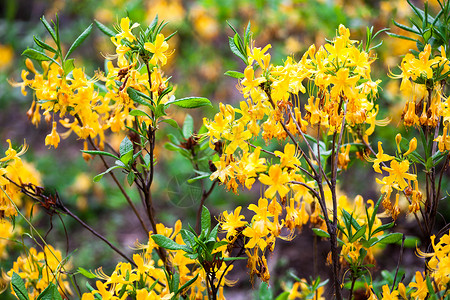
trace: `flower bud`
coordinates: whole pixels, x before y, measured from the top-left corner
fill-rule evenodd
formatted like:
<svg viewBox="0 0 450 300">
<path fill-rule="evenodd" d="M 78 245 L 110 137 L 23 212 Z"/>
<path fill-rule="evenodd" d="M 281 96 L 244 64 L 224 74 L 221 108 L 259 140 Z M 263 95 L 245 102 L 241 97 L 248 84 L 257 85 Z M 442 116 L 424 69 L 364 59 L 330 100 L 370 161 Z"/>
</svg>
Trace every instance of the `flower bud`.
<svg viewBox="0 0 450 300">
<path fill-rule="evenodd" d="M 401 153 L 400 144 L 400 143 L 402 139 L 402 137 L 400 133 L 398 133 L 395 138 L 396 143 L 397 147 L 398 153 Z"/>
<path fill-rule="evenodd" d="M 418 139 L 414 138 L 410 141 L 409 146 L 409 148 L 407 152 L 403 155 L 405 156 L 408 155 L 412 152 L 417 148 L 417 140 Z"/>
</svg>

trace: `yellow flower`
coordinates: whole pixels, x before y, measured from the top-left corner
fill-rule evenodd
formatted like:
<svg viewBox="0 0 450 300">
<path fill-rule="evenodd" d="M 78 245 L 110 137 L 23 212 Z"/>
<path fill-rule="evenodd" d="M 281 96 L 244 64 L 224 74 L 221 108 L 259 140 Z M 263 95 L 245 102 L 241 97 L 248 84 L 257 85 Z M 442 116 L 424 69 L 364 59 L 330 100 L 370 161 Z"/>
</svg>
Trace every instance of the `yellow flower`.
<svg viewBox="0 0 450 300">
<path fill-rule="evenodd" d="M 393 291 L 391 294 L 389 286 L 387 284 L 382 287 L 383 293 L 383 295 L 382 300 L 397 300 L 399 292 L 397 291 Z"/>
<path fill-rule="evenodd" d="M 52 129 L 51 133 L 46 136 L 45 141 L 45 145 L 50 145 L 50 148 L 52 145 L 55 149 L 57 148 L 60 141 L 60 137 L 56 130 L 56 123 L 54 120 L 52 124 Z"/>
<path fill-rule="evenodd" d="M 383 172 L 380 169 L 380 163 L 385 161 L 389 161 L 393 159 L 394 159 L 394 157 L 383 153 L 382 144 L 382 143 L 380 140 L 378 143 L 378 155 L 377 153 L 376 158 L 374 161 L 373 167 L 376 172 L 381 173 Z"/>
<path fill-rule="evenodd" d="M 300 165 L 300 161 L 296 155 L 296 149 L 295 145 L 288 143 L 287 143 L 284 148 L 284 152 L 279 151 L 275 151 L 274 154 L 280 157 L 280 162 L 281 167 L 284 167 L 295 168 Z"/>
<path fill-rule="evenodd" d="M 256 88 L 262 83 L 266 81 L 266 79 L 262 77 L 254 78 L 254 71 L 253 67 L 249 65 L 244 71 L 244 79 L 242 79 L 241 83 L 243 87 L 242 90 L 242 94 L 243 92 L 244 96 L 248 95 L 252 89 Z"/>
<path fill-rule="evenodd" d="M 122 18 L 120 22 L 120 27 L 122 31 L 122 32 L 115 36 L 118 37 L 120 39 L 125 38 L 131 42 L 137 39 L 135 37 L 132 33 L 131 30 L 139 26 L 139 23 L 134 23 L 130 28 L 130 20 L 127 16 L 126 18 Z"/>
<path fill-rule="evenodd" d="M 397 183 L 400 189 L 402 190 L 408 186 L 408 184 L 405 179 L 412 180 L 416 180 L 417 175 L 407 173 L 408 170 L 410 165 L 408 160 L 404 160 L 399 163 L 399 162 L 395 160 L 391 160 L 390 167 L 383 167 L 383 170 L 387 171 L 391 174 L 388 176 L 383 178 L 383 181 L 388 184 L 393 184 Z"/>
<path fill-rule="evenodd" d="M 282 168 L 278 165 L 272 165 L 269 169 L 268 175 L 264 174 L 260 174 L 259 181 L 263 184 L 269 186 L 264 195 L 269 199 L 273 198 L 278 191 L 279 197 L 283 197 L 289 192 L 289 188 L 285 185 L 289 182 L 289 175 L 285 172 L 283 172 Z"/>
<path fill-rule="evenodd" d="M 163 53 L 168 50 L 169 46 L 167 42 L 166 43 L 165 38 L 163 34 L 158 34 L 156 37 L 155 42 L 153 43 L 148 42 L 144 44 L 144 48 L 148 51 L 152 53 L 153 53 L 153 55 L 150 61 L 150 63 L 154 65 L 158 64 L 158 62 L 161 62 L 161 66 L 165 65 L 167 62 L 167 54 Z"/>
<path fill-rule="evenodd" d="M 246 218 L 242 215 L 240 215 L 240 214 L 242 207 L 238 206 L 234 211 L 233 213 L 229 213 L 226 211 L 223 212 L 221 218 L 220 217 L 221 228 L 227 232 L 227 238 L 234 235 L 236 231 L 237 228 L 245 226 L 248 222 L 241 220 Z"/>
<path fill-rule="evenodd" d="M 417 289 L 410 295 L 415 299 L 425 299 L 428 293 L 428 289 L 426 281 L 423 277 L 421 272 L 417 271 L 415 277 L 415 281 L 417 282 L 410 282 L 409 287 Z"/>
</svg>

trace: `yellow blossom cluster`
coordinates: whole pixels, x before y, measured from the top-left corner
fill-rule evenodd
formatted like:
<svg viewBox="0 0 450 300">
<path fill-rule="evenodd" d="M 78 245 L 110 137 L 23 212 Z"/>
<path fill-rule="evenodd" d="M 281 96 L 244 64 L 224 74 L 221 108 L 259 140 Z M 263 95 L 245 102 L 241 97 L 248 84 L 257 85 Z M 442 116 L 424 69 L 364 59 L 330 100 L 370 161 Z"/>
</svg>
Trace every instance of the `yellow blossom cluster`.
<svg viewBox="0 0 450 300">
<path fill-rule="evenodd" d="M 402 116 L 405 126 L 426 126 L 434 128 L 438 125 L 443 116 L 445 125 L 446 128 L 450 115 L 448 99 L 443 96 L 443 89 L 441 81 L 447 78 L 450 66 L 443 47 L 439 56 L 432 53 L 431 45 L 427 44 L 417 58 L 411 53 L 406 54 L 401 63 L 400 68 L 402 73 L 393 77 L 401 78 L 400 90 L 407 100 L 404 107 Z M 446 134 L 440 137 L 440 149 L 444 149 Z"/>
<path fill-rule="evenodd" d="M 382 170 L 387 172 L 390 174 L 380 179 L 376 179 L 377 183 L 381 184 L 382 186 L 380 190 L 384 196 L 383 205 L 387 212 L 396 220 L 400 212 L 399 202 L 400 192 L 405 191 L 405 195 L 408 199 L 410 203 L 409 208 L 409 212 L 414 213 L 420 209 L 422 198 L 422 193 L 420 192 L 416 173 L 415 175 L 408 172 L 412 166 L 408 157 L 412 152 L 416 150 L 417 144 L 417 138 L 410 139 L 408 151 L 402 153 L 400 147 L 400 143 L 402 139 L 401 135 L 397 133 L 396 140 L 399 158 L 389 155 L 384 153 L 381 142 L 378 142 L 378 152 L 375 159 L 372 160 L 374 170 L 378 173 L 383 174 Z M 397 190 L 395 203 L 392 206 L 391 199 L 391 194 L 394 189 Z M 386 162 L 390 162 L 390 167 L 387 166 Z M 380 168 L 380 164 L 384 165 Z M 414 184 L 414 190 L 412 187 Z"/>
<path fill-rule="evenodd" d="M 23 205 L 22 201 L 23 195 L 21 192 L 21 186 L 17 186 L 16 184 L 27 185 L 25 184 L 40 185 L 41 180 L 39 174 L 32 165 L 24 161 L 19 157 L 27 151 L 27 143 L 24 144 L 19 151 L 13 148 L 10 140 L 8 139 L 9 148 L 5 152 L 5 156 L 0 159 L 0 185 L 3 191 L 0 191 L 0 220 L 4 222 L 4 218 L 9 218 L 17 215 L 16 209 L 11 201 L 13 201 L 15 205 L 19 206 Z"/>
<path fill-rule="evenodd" d="M 210 147 L 218 151 L 219 159 L 214 162 L 215 169 L 210 178 L 226 185 L 228 189 L 236 192 L 240 184 L 250 190 L 257 179 L 264 187 L 263 197 L 259 199 L 258 205 L 252 204 L 247 208 L 255 213 L 250 222 L 244 221 L 239 208 L 232 213 L 224 212 L 221 221 L 222 229 L 227 232 L 227 238 L 234 238 L 240 234 L 245 237 L 250 272 L 267 282 L 270 276 L 267 269 L 265 251 L 273 250 L 276 238 L 280 238 L 281 228 L 288 228 L 293 236 L 294 229 L 299 229 L 310 220 L 327 229 L 320 215 L 317 200 L 319 187 L 312 174 L 319 163 L 315 157 L 313 162 L 303 160 L 305 154 L 299 145 L 301 138 L 305 138 L 308 128 L 320 127 L 326 135 L 335 134 L 346 128 L 356 142 L 372 134 L 376 124 L 375 120 L 379 108 L 374 104 L 379 81 L 371 81 L 370 66 L 374 59 L 351 39 L 349 30 L 341 25 L 334 40 L 317 50 L 313 44 L 298 62 L 289 56 L 282 65 L 271 65 L 269 51 L 271 44 L 261 49 L 251 43 L 247 49 L 247 65 L 237 87 L 245 98 L 236 109 L 229 105 L 220 104 L 220 110 L 212 120 L 204 119 L 210 141 Z M 271 152 L 252 144 L 260 134 L 268 145 L 274 137 L 277 141 L 292 140 L 284 144 L 284 149 Z M 339 149 L 337 166 L 343 171 L 349 163 L 350 142 Z M 265 158 L 266 155 L 273 155 L 271 159 Z M 305 93 L 310 95 L 303 99 Z"/>
<path fill-rule="evenodd" d="M 433 249 L 433 253 L 426 254 L 422 252 L 417 251 L 423 256 L 429 257 L 427 264 L 430 271 L 430 275 L 435 281 L 437 286 L 440 291 L 447 291 L 445 295 L 449 295 L 448 289 L 450 280 L 450 232 L 447 234 L 445 234 L 440 238 L 438 243 L 435 242 L 436 236 L 431 236 L 431 244 Z"/>
<path fill-rule="evenodd" d="M 170 286 L 162 259 L 155 260 L 153 251 L 157 249 L 157 245 L 151 237 L 153 233 L 149 231 L 149 240 L 147 244 L 136 243 L 136 250 L 141 250 L 141 253 L 133 255 L 134 266 L 131 263 L 119 262 L 110 276 L 106 275 L 100 268 L 96 273 L 97 277 L 102 280 L 96 281 L 96 289 L 89 293 L 84 293 L 82 299 L 85 300 L 96 299 L 97 294 L 104 299 L 127 299 L 128 296 L 133 295 L 138 299 L 143 299 L 147 300 L 156 299 L 172 299 L 175 293 L 170 291 Z M 196 279 L 192 284 L 180 293 L 191 299 L 208 299 L 205 293 L 206 289 L 206 274 L 202 267 L 195 268 L 196 261 L 185 256 L 185 252 L 181 250 L 168 250 L 168 264 L 179 272 L 179 286 L 181 287 L 190 280 Z M 185 245 L 180 234 L 179 234 L 183 224 L 178 220 L 173 228 L 166 227 L 162 224 L 157 224 L 156 230 L 160 234 L 172 240 L 181 245 Z M 225 263 L 221 262 L 216 271 L 217 277 L 220 278 L 224 272 L 227 273 L 233 268 L 227 268 Z M 225 299 L 223 295 L 223 283 L 230 283 L 226 280 L 221 282 L 218 299 Z"/>
<path fill-rule="evenodd" d="M 24 281 L 27 290 L 31 299 L 35 299 L 44 289 L 48 287 L 50 283 L 57 283 L 58 289 L 61 295 L 67 298 L 67 296 L 72 294 L 69 281 L 68 282 L 66 273 L 70 267 L 70 263 L 64 260 L 60 251 L 54 248 L 50 245 L 45 245 L 42 251 L 38 252 L 35 248 L 30 248 L 27 254 L 21 256 L 13 263 L 13 267 L 6 274 L 9 280 L 13 273 L 17 273 Z"/>
<path fill-rule="evenodd" d="M 81 139 L 96 139 L 99 148 L 104 149 L 105 131 L 109 129 L 113 132 L 117 132 L 131 126 L 134 118 L 128 113 L 139 106 L 129 96 L 127 89 L 131 88 L 147 95 L 153 95 L 155 100 L 165 88 L 166 77 L 164 78 L 160 67 L 165 65 L 170 54 L 168 50 L 169 46 L 163 34 L 158 34 L 153 44 L 149 42 L 145 43 L 144 47 L 150 57 L 151 69 L 144 73 L 136 53 L 130 54 L 137 41 L 132 31 L 140 24 L 130 24 L 129 18 L 122 18 L 117 34 L 110 39 L 116 47 L 116 55 L 108 57 L 106 75 L 99 72 L 92 78 L 85 74 L 83 69 L 74 67 L 68 72 L 58 64 L 45 61 L 41 63 L 42 72 L 37 70 L 30 59 L 25 60 L 28 71 L 23 70 L 20 83 L 12 82 L 13 86 L 22 87 L 22 94 L 27 95 L 26 87 L 30 87 L 33 91 L 35 100 L 27 113 L 31 122 L 37 126 L 40 122 L 42 114 L 47 122 L 52 122 L 52 130 L 45 140 L 45 144 L 56 148 L 60 141 L 60 137 L 66 138 L 73 132 Z M 57 130 L 56 114 L 59 118 L 59 123 L 68 130 L 60 135 Z M 167 101 L 169 95 L 165 95 L 161 102 Z M 112 59 L 117 59 L 117 66 L 113 65 Z M 34 77 L 29 79 L 30 71 Z M 145 118 L 149 123 L 148 118 L 140 116 L 140 119 Z M 105 82 L 104 87 L 100 82 L 100 80 Z M 149 84 L 149 73 L 152 79 Z M 87 150 L 87 142 L 84 146 Z"/>
</svg>

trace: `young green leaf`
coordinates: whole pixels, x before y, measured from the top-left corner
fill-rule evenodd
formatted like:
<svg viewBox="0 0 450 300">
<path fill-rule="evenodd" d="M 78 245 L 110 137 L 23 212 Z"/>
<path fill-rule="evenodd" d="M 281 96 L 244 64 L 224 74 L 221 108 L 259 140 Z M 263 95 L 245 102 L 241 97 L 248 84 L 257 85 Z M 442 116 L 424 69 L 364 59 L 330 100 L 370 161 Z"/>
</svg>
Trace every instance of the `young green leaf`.
<svg viewBox="0 0 450 300">
<path fill-rule="evenodd" d="M 208 234 L 211 228 L 211 216 L 209 211 L 206 206 L 203 206 L 201 214 L 201 228 L 202 232 L 205 231 L 207 232 Z"/>
<path fill-rule="evenodd" d="M 168 105 L 174 104 L 180 107 L 185 108 L 190 108 L 188 109 L 196 108 L 204 106 L 212 106 L 211 102 L 206 98 L 202 97 L 186 97 L 188 98 L 184 98 L 172 100 L 165 103 L 165 106 L 170 106 Z"/>
<path fill-rule="evenodd" d="M 81 267 L 79 267 L 78 270 L 78 272 L 87 278 L 92 279 L 98 277 L 90 271 L 87 270 Z"/>
<path fill-rule="evenodd" d="M 37 36 L 33 36 L 33 38 L 36 44 L 40 47 L 44 49 L 53 53 L 57 53 L 57 50 L 52 47 L 43 41 L 38 38 Z"/>
<path fill-rule="evenodd" d="M 110 37 L 116 36 L 115 35 L 114 31 L 113 31 L 98 21 L 96 20 L 94 20 L 94 21 L 96 25 L 99 29 L 101 31 L 106 35 Z"/>
<path fill-rule="evenodd" d="M 119 158 L 116 156 L 108 152 L 103 151 L 89 150 L 81 150 L 81 152 L 93 155 L 102 155 L 112 157 L 118 160 Z"/>
<path fill-rule="evenodd" d="M 227 71 L 223 74 L 233 78 L 239 79 L 244 78 L 244 74 L 240 72 L 236 71 Z"/>
<path fill-rule="evenodd" d="M 77 38 L 71 46 L 68 51 L 65 57 L 66 60 L 73 52 L 76 48 L 80 46 L 80 45 L 89 35 L 91 33 L 93 24 L 90 24 Z"/>
<path fill-rule="evenodd" d="M 330 237 L 329 233 L 328 233 L 325 231 L 321 229 L 317 228 L 314 228 L 312 229 L 315 234 L 320 237 L 325 237 L 329 238 Z"/>
<path fill-rule="evenodd" d="M 197 279 L 199 275 L 198 273 L 196 276 L 188 281 L 177 290 L 173 296 L 174 297 L 180 293 L 185 289 L 187 288 L 194 283 Z"/>
<path fill-rule="evenodd" d="M 151 118 L 147 113 L 139 109 L 134 109 L 128 113 L 130 114 L 128 115 L 135 116 L 148 116 L 146 117 Z"/>
<path fill-rule="evenodd" d="M 56 299 L 54 297 L 55 288 L 57 292 L 57 290 L 56 286 L 52 283 L 48 283 L 50 284 L 40 293 L 36 299 L 37 300 L 52 300 Z M 58 293 L 59 295 L 59 292 Z"/>
<path fill-rule="evenodd" d="M 162 235 L 158 234 L 155 234 L 150 237 L 155 241 L 157 245 L 163 248 L 170 250 L 182 250 L 189 253 L 192 253 L 192 249 L 190 247 L 183 245 L 181 245 L 166 237 Z"/>
<path fill-rule="evenodd" d="M 65 74 L 69 74 L 75 67 L 74 63 L 74 59 L 69 59 L 65 61 L 64 62 L 63 70 Z"/>
<path fill-rule="evenodd" d="M 93 179 L 94 182 L 97 182 L 102 179 L 103 176 L 108 173 L 115 169 L 120 168 L 124 168 L 121 166 L 116 165 L 111 167 L 110 168 L 103 172 L 95 176 Z"/>
<path fill-rule="evenodd" d="M 154 104 L 153 100 L 147 95 L 131 87 L 127 87 L 127 92 L 130 98 L 135 102 L 139 104 L 151 107 L 152 105 L 150 104 Z M 148 100 L 152 103 L 150 103 L 142 99 L 143 98 Z"/>
<path fill-rule="evenodd" d="M 133 150 L 133 143 L 129 140 L 130 139 L 126 136 L 122 141 L 120 145 L 119 150 L 120 156 L 122 156 Z"/>
<path fill-rule="evenodd" d="M 58 62 L 44 53 L 32 48 L 29 48 L 24 51 L 23 51 L 22 55 L 23 55 L 31 59 L 33 59 L 39 61 L 50 61 L 50 60 L 59 65 L 60 65 Z"/>
<path fill-rule="evenodd" d="M 47 21 L 43 15 L 40 19 L 46 29 L 51 36 L 54 41 L 57 42 L 57 40 L 55 32 L 52 28 L 50 24 Z"/>
<path fill-rule="evenodd" d="M 194 128 L 194 121 L 191 115 L 188 114 L 187 113 L 184 121 L 182 130 L 184 139 L 188 139 L 193 134 Z"/>
<path fill-rule="evenodd" d="M 162 119 L 164 120 L 160 120 L 159 122 L 163 122 L 168 124 L 177 129 L 179 129 L 179 125 L 178 124 L 175 120 L 171 119 Z"/>
<path fill-rule="evenodd" d="M 14 291 L 16 295 L 19 300 L 29 300 L 28 293 L 27 288 L 26 290 L 25 284 L 23 280 L 18 274 L 14 272 L 11 278 L 11 284 Z"/>
</svg>

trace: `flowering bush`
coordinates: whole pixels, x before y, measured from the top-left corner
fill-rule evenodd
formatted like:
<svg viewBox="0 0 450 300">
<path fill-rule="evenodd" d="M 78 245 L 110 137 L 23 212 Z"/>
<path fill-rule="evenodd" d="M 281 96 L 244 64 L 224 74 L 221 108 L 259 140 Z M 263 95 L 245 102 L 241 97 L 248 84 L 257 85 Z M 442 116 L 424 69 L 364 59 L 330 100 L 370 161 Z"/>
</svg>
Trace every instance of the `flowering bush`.
<svg viewBox="0 0 450 300">
<path fill-rule="evenodd" d="M 335 36 L 322 45 L 311 45 L 299 60 L 290 55 L 280 64 L 272 62 L 271 43 L 257 48 L 249 22 L 243 34 L 230 25 L 233 35 L 229 40 L 230 49 L 245 65 L 241 70 L 224 73 L 238 81 L 237 89 L 244 98 L 236 107 L 221 102 L 215 117 L 203 119 L 203 126 L 195 133 L 192 118 L 187 114 L 182 128 L 171 115 L 172 109 L 192 109 L 213 105 L 204 97 L 176 97 L 177 89 L 162 69 L 175 53 L 169 42 L 176 34 L 164 32 L 167 23 L 156 17 L 146 27 L 123 17 L 114 30 L 96 20 L 95 26 L 109 38 L 116 52 L 106 56 L 105 69 L 89 77 L 71 56 L 95 27 L 90 24 L 66 50 L 62 45 L 58 16 L 50 24 L 43 16 L 41 20 L 50 37 L 50 42 L 34 37 L 35 46 L 22 52 L 27 58 L 20 82 L 9 81 L 25 94 L 31 88 L 34 99 L 26 115 L 38 127 L 42 117 L 53 126 L 44 143 L 56 149 L 62 140 L 73 134 L 83 141 L 82 157 L 88 162 L 98 156 L 105 169 L 92 179 L 96 183 L 109 174 L 149 241 L 135 243 L 132 258 L 75 214 L 58 193 L 43 187 L 36 171 L 20 159 L 28 147 L 14 148 L 11 144 L 0 162 L 0 214 L 3 238 L 7 241 L 24 229 L 14 226 L 17 214 L 26 221 L 36 248 L 22 242 L 24 253 L 3 276 L 18 299 L 68 298 L 101 299 L 225 299 L 227 287 L 236 283 L 229 275 L 240 259 L 246 261 L 250 282 L 262 281 L 259 298 L 273 299 L 269 261 L 281 239 L 288 244 L 307 227 L 328 244 L 328 254 L 324 259 L 330 268 L 329 279 L 293 277 L 294 282 L 284 281 L 277 299 L 357 298 L 362 291 L 368 299 L 441 299 L 449 296 L 448 282 L 449 226 L 438 227 L 436 220 L 445 191 L 444 176 L 449 164 L 450 141 L 448 135 L 449 108 L 446 91 L 450 68 L 448 59 L 450 3 L 438 1 L 440 11 L 432 14 L 426 3 L 424 11 L 408 2 L 415 15 L 411 27 L 393 21 L 403 31 L 389 32 L 390 37 L 414 41 L 417 48 L 404 56 L 399 68 L 402 73 L 391 72 L 392 80 L 401 79 L 400 91 L 405 103 L 401 119 L 405 128 L 418 133 L 410 139 L 396 133 L 394 154 L 373 137 L 389 120 L 380 118 L 380 79 L 376 79 L 372 69 L 377 58 L 373 43 L 388 28 L 376 32 L 368 27 L 364 41 L 354 40 L 348 27 L 339 25 Z M 195 227 L 177 220 L 172 228 L 159 223 L 162 212 L 155 209 L 155 197 L 152 188 L 157 171 L 159 133 L 167 124 L 174 128 L 180 138 L 170 134 L 166 148 L 188 159 L 195 175 L 189 182 L 201 182 L 201 191 Z M 50 216 L 69 216 L 122 257 L 110 273 L 97 266 L 95 271 L 77 268 L 42 236 L 33 221 L 34 203 Z M 378 200 L 350 196 L 339 189 L 355 160 L 369 161 L 380 176 L 374 180 L 380 187 Z M 260 188 L 260 198 L 250 203 L 245 212 L 240 205 L 216 215 L 217 225 L 205 205 L 213 190 L 219 185 L 236 194 L 241 190 Z M 376 271 L 376 254 L 391 244 L 401 245 L 397 269 L 382 271 L 383 279 L 372 278 Z M 424 267 L 402 275 L 402 254 L 407 244 L 415 243 L 418 257 L 425 258 Z M 415 220 L 420 231 L 419 240 L 408 238 L 398 230 L 401 214 L 407 214 Z M 82 276 L 95 282 L 95 287 L 87 282 L 87 290 L 82 290 L 75 279 Z M 137 190 L 138 204 L 130 194 L 130 187 Z M 201 29 L 211 23 L 203 17 Z M 212 31 L 204 31 L 200 36 L 206 38 Z M 0 247 L 8 247 L 8 242 L 1 241 Z M 125 174 L 125 183 L 117 176 Z M 376 153 L 371 144 L 378 144 Z"/>
</svg>

